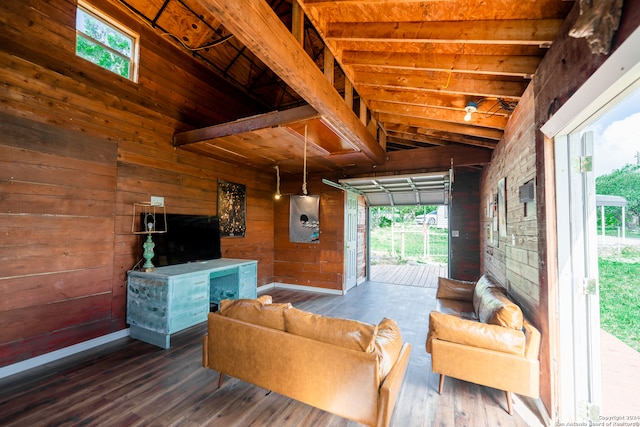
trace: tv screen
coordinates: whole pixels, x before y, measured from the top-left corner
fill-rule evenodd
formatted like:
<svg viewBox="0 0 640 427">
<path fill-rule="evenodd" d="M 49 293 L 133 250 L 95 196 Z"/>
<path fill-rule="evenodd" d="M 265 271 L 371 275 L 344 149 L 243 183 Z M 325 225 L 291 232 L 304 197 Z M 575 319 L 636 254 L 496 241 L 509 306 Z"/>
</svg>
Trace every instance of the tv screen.
<svg viewBox="0 0 640 427">
<path fill-rule="evenodd" d="M 166 233 L 153 234 L 152 238 L 155 244 L 154 251 L 155 255 L 152 261 L 156 267 L 221 258 L 221 247 L 218 217 L 176 214 L 166 214 Z M 156 229 L 163 229 L 164 215 L 156 215 Z"/>
</svg>

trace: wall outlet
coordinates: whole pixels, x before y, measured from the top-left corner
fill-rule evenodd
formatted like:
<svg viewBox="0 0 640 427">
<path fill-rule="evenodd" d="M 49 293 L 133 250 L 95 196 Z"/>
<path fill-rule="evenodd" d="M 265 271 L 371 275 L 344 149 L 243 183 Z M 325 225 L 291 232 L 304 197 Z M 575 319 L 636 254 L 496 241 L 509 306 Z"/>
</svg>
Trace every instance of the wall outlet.
<svg viewBox="0 0 640 427">
<path fill-rule="evenodd" d="M 452 230 L 451 234 L 453 238 L 454 237 L 459 237 L 459 231 L 457 230 Z"/>
</svg>

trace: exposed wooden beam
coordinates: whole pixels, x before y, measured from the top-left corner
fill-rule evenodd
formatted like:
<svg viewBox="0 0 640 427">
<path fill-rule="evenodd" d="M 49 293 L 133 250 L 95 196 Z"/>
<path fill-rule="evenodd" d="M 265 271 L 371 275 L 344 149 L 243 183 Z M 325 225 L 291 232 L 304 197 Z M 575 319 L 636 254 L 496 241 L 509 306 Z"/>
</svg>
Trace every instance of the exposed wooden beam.
<svg viewBox="0 0 640 427">
<path fill-rule="evenodd" d="M 491 129 L 468 125 L 457 124 L 428 119 L 383 113 L 379 115 L 379 121 L 384 122 L 386 127 L 389 124 L 400 124 L 446 132 L 456 133 L 462 135 L 467 135 L 499 141 L 504 133 L 501 130 Z"/>
<path fill-rule="evenodd" d="M 278 126 L 294 122 L 313 118 L 319 116 L 315 109 L 308 105 L 282 111 L 275 111 L 246 118 L 243 118 L 235 121 L 179 133 L 175 134 L 173 140 L 174 146 L 181 146 L 221 137 L 228 136 L 270 127 Z"/>
<path fill-rule="evenodd" d="M 470 95 L 480 97 L 506 98 L 519 99 L 526 88 L 528 81 L 474 79 L 462 74 L 435 73 L 411 72 L 406 70 L 394 73 L 386 73 L 382 70 L 374 70 L 369 66 L 367 71 L 354 70 L 354 86 L 359 92 L 362 85 L 388 89 L 411 89 L 431 92 Z"/>
<path fill-rule="evenodd" d="M 211 14 L 211 19 L 217 19 L 255 55 L 313 107 L 344 138 L 349 141 L 375 163 L 382 163 L 384 159 L 384 150 L 359 119 L 348 107 L 338 92 L 324 77 L 322 73 L 267 3 L 263 0 L 201 0 L 201 7 Z"/>
<path fill-rule="evenodd" d="M 541 60 L 539 56 L 514 56 L 492 55 L 459 55 L 443 54 L 417 55 L 412 53 L 357 51 L 344 51 L 342 57 L 342 63 L 346 66 L 352 65 L 377 66 L 393 69 L 406 69 L 454 72 L 525 77 L 531 79 Z"/>
<path fill-rule="evenodd" d="M 503 130 L 508 122 L 508 117 L 503 115 L 488 115 L 478 112 L 472 114 L 471 122 L 464 122 L 465 111 L 461 109 L 457 110 L 453 109 L 437 108 L 426 106 L 420 106 L 390 102 L 370 101 L 368 105 L 371 110 L 377 113 L 385 113 L 416 117 L 428 117 L 434 120 L 463 123 Z"/>
<path fill-rule="evenodd" d="M 328 24 L 327 35 L 328 39 L 351 39 L 367 41 L 431 42 L 448 43 L 483 43 L 537 45 L 547 46 L 552 43 L 563 21 L 562 19 L 544 19 L 534 20 L 522 19 L 520 20 L 491 20 L 469 21 L 431 21 L 427 26 L 423 21 L 412 22 L 332 22 Z"/>
<path fill-rule="evenodd" d="M 428 138 L 428 143 L 433 140 L 442 142 L 444 143 L 435 145 L 446 145 L 446 143 L 456 143 L 494 149 L 498 141 L 491 139 L 486 139 L 443 131 L 435 129 L 417 128 L 401 124 L 387 124 L 386 127 L 387 132 L 394 135 L 408 137 L 421 142 L 421 137 Z"/>
<path fill-rule="evenodd" d="M 355 176 L 359 174 L 375 172 L 376 174 L 386 172 L 391 172 L 397 174 L 429 170 L 449 170 L 452 158 L 456 167 L 483 165 L 491 161 L 492 150 L 484 148 L 458 145 L 452 144 L 452 145 L 429 147 L 395 151 L 387 153 L 387 160 L 383 165 L 379 166 L 375 169 L 367 169 L 360 167 L 356 167 L 349 170 L 350 175 Z"/>
</svg>

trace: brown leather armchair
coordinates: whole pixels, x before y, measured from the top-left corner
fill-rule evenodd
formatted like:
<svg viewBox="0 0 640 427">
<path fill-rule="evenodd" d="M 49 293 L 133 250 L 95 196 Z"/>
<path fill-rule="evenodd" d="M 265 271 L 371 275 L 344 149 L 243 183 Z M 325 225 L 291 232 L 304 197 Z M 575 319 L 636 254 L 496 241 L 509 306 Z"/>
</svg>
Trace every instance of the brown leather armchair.
<svg viewBox="0 0 640 427">
<path fill-rule="evenodd" d="M 437 296 L 437 309 L 430 314 L 429 332 L 426 343 L 426 349 L 431 355 L 433 372 L 440 373 L 439 393 L 442 393 L 445 375 L 502 390 L 506 392 L 508 412 L 512 413 L 512 392 L 536 398 L 539 396 L 539 362 L 540 332 L 523 317 L 521 309 L 509 299 L 504 289 L 488 276 L 484 276 L 477 282 L 466 282 L 443 278 L 439 278 Z"/>
</svg>

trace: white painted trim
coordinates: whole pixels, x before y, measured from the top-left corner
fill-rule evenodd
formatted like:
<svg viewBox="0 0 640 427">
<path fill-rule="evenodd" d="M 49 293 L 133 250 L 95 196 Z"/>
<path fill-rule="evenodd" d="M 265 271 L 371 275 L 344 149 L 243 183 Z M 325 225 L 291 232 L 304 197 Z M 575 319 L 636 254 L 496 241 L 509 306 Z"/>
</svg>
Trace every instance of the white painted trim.
<svg viewBox="0 0 640 427">
<path fill-rule="evenodd" d="M 259 294 L 276 288 L 275 284 L 276 283 L 272 282 L 271 283 L 259 286 L 258 288 L 257 286 L 257 293 Z"/>
<path fill-rule="evenodd" d="M 271 283 L 263 285 L 257 288 L 257 293 L 259 294 L 274 289 L 285 289 L 317 293 L 339 295 L 343 295 L 346 293 L 344 291 L 340 290 L 321 288 L 317 287 L 283 283 L 279 282 L 271 282 Z"/>
<path fill-rule="evenodd" d="M 40 366 L 53 362 L 58 360 L 111 342 L 129 336 L 129 328 L 105 335 L 77 344 L 38 356 L 0 368 L 0 378 L 4 378 Z"/>
<path fill-rule="evenodd" d="M 584 123 L 606 107 L 611 100 L 624 91 L 635 82 L 640 71 L 640 26 L 631 35 L 594 73 L 541 128 L 542 132 L 548 137 L 554 137 L 561 133 L 572 133 Z"/>
<path fill-rule="evenodd" d="M 99 346 L 129 336 L 129 329 L 128 328 L 116 332 L 51 352 L 7 366 L 0 368 L 0 379 L 26 371 L 33 368 L 57 361 L 61 359 Z M 258 287 L 256 292 L 260 293 L 277 288 L 319 293 L 338 295 L 344 295 L 343 290 L 336 290 L 307 286 L 274 282 Z"/>
</svg>

